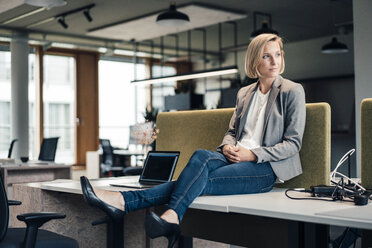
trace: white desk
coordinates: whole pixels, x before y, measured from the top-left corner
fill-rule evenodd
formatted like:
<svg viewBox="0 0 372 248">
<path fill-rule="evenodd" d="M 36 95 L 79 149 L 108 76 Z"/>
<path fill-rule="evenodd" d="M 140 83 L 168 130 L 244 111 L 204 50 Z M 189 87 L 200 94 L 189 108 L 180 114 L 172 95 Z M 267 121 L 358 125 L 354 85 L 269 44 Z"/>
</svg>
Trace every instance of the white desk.
<svg viewBox="0 0 372 248">
<path fill-rule="evenodd" d="M 286 197 L 284 193 L 285 189 L 275 188 L 268 193 L 256 194 L 233 195 L 223 196 L 202 196 L 195 199 L 189 208 L 230 213 L 236 213 L 253 215 L 312 223 L 360 228 L 372 230 L 372 215 L 367 217 L 366 213 L 372 213 L 372 203 L 365 206 L 356 206 L 351 202 L 334 201 L 330 202 L 314 200 L 293 200 Z M 80 182 L 69 180 L 56 180 L 56 181 L 33 184 L 34 187 L 39 187 L 45 190 L 50 190 L 69 193 L 81 194 Z M 139 176 L 131 176 L 123 179 L 119 177 L 96 180 L 91 180 L 92 185 L 98 188 L 116 191 L 126 191 L 133 190 L 132 188 L 116 187 L 110 186 L 110 183 L 119 182 L 123 180 L 132 181 L 137 181 Z M 297 197 L 310 197 L 310 193 L 295 193 Z"/>
<path fill-rule="evenodd" d="M 276 218 L 313 223 L 331 225 L 360 228 L 365 229 L 372 229 L 372 218 L 366 218 L 365 212 L 371 211 L 369 212 L 372 213 L 372 203 L 365 206 L 355 206 L 353 202 L 337 201 L 330 202 L 315 200 L 294 200 L 287 198 L 284 194 L 285 189 L 274 188 L 271 192 L 262 194 L 242 195 L 227 198 L 228 204 L 228 211 L 234 213 L 238 213 L 256 215 L 274 218 Z M 310 197 L 309 193 L 291 193 L 291 195 L 298 197 Z"/>
<path fill-rule="evenodd" d="M 288 234 L 288 239 L 297 235 L 301 235 L 301 231 L 297 223 L 312 223 L 324 225 L 332 225 L 353 227 L 372 230 L 372 217 L 365 218 L 366 213 L 372 212 L 372 205 L 362 206 L 356 206 L 351 202 L 332 202 L 305 200 L 292 200 L 286 197 L 284 193 L 284 189 L 275 188 L 271 192 L 259 194 L 233 195 L 225 196 L 202 196 L 195 199 L 185 216 L 183 224 L 187 225 L 191 223 L 192 231 L 188 231 L 189 226 L 185 228 L 186 235 L 204 238 L 203 234 L 199 236 L 198 232 L 203 232 L 207 229 L 213 229 L 213 233 L 224 226 L 228 227 L 230 232 L 234 234 L 240 231 L 250 234 L 250 230 L 255 230 L 262 221 L 266 229 L 259 233 L 266 233 L 267 229 L 273 228 L 275 234 L 282 229 L 288 228 L 288 231 L 283 232 L 274 237 L 267 233 L 273 239 L 279 239 Z M 79 181 L 65 180 L 60 179 L 52 182 L 32 183 L 27 184 L 28 187 L 41 189 L 41 194 L 43 191 L 52 192 L 61 192 L 82 195 Z M 124 180 L 123 178 L 118 177 L 116 178 L 107 178 L 95 180 L 91 180 L 92 185 L 104 189 L 115 191 L 133 190 L 134 189 L 119 187 L 113 187 L 109 184 Z M 242 244 L 232 242 L 229 238 L 225 239 L 227 234 L 224 232 L 219 233 L 217 238 L 206 236 L 207 239 L 241 245 Z M 203 216 L 210 214 L 211 219 L 217 219 L 222 216 L 225 222 L 221 223 L 214 223 L 202 220 Z M 141 225 L 143 219 L 136 216 L 136 225 Z M 125 177 L 125 180 L 138 180 L 137 176 Z M 287 241 L 277 247 L 285 247 Z M 81 197 L 78 205 L 84 204 Z M 252 218 L 252 221 L 247 221 L 247 216 Z M 293 247 L 297 247 L 297 243 L 293 244 L 289 246 Z M 314 244 L 315 245 L 303 247 L 321 247 Z M 304 196 L 309 196 L 309 193 L 301 193 Z M 235 219 L 230 223 L 228 223 L 231 218 Z M 241 235 L 235 239 L 242 239 Z M 264 237 L 257 237 L 258 241 Z M 290 230 L 290 225 L 295 228 Z M 312 235 L 310 239 L 316 239 Z M 63 206 L 68 209 L 72 207 Z M 77 214 L 69 213 L 73 216 Z M 300 193 L 296 196 L 301 197 Z M 197 210 L 196 214 L 192 212 Z M 286 224 L 287 221 L 292 224 Z M 129 230 L 133 229 L 132 225 Z M 131 239 L 127 237 L 124 239 Z"/>
<path fill-rule="evenodd" d="M 82 194 L 81 190 L 80 181 L 66 180 L 61 179 L 50 182 L 44 182 L 40 183 L 28 184 L 30 186 L 46 190 L 50 190 L 60 192 L 79 194 Z M 216 211 L 228 213 L 228 205 L 226 200 L 223 196 L 219 197 L 213 196 L 204 196 L 196 198 L 190 207 L 198 209 Z M 133 190 L 133 188 L 115 187 L 109 185 L 112 183 L 116 183 L 124 181 L 122 180 L 131 181 L 138 181 L 139 176 L 128 176 L 123 179 L 123 177 L 115 177 L 98 179 L 94 179 L 90 180 L 91 184 L 95 187 L 108 190 L 115 191 L 128 191 Z"/>
</svg>

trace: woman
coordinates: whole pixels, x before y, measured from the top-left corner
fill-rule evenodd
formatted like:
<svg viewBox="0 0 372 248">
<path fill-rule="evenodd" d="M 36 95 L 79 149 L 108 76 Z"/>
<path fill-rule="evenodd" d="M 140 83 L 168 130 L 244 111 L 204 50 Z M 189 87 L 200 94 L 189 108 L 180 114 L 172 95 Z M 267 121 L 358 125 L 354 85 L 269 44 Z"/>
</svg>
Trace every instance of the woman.
<svg viewBox="0 0 372 248">
<path fill-rule="evenodd" d="M 281 181 L 288 180 L 302 173 L 299 155 L 305 124 L 305 98 L 303 89 L 301 85 L 282 78 L 280 75 L 284 70 L 283 44 L 281 38 L 274 34 L 263 34 L 258 36 L 249 44 L 246 55 L 246 74 L 252 78 L 258 78 L 257 82 L 239 90 L 237 97 L 236 108 L 230 122 L 228 130 L 217 152 L 202 150 L 197 150 L 190 159 L 177 181 L 167 183 L 142 191 L 112 192 L 93 188 L 85 177 L 80 178 L 84 197 L 90 205 L 103 209 L 113 219 L 123 218 L 124 214 L 139 209 L 151 206 L 167 204 L 167 209 L 160 217 L 153 213 L 147 216 L 145 225 L 147 234 L 151 238 L 166 236 L 169 241 L 168 247 L 172 247 L 180 233 L 179 223 L 188 207 L 196 197 L 206 194 L 213 195 L 260 193 L 270 191 L 277 179 Z"/>
</svg>

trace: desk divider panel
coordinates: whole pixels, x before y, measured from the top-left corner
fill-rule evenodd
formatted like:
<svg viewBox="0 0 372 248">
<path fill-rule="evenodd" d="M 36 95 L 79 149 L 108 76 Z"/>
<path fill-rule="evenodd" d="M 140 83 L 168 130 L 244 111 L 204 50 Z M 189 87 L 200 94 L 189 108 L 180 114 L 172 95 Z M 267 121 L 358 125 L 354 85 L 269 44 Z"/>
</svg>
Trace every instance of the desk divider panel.
<svg viewBox="0 0 372 248">
<path fill-rule="evenodd" d="M 364 99 L 361 103 L 361 181 L 363 186 L 370 189 L 372 188 L 372 98 Z"/>
<path fill-rule="evenodd" d="M 330 185 L 330 175 L 331 153 L 331 109 L 329 103 L 308 103 L 306 106 L 306 119 L 305 130 L 302 142 L 302 146 L 300 151 L 300 155 L 303 172 L 302 174 L 282 184 L 275 185 L 278 187 L 291 188 L 303 187 L 308 189 L 310 186 L 317 185 Z"/>
<path fill-rule="evenodd" d="M 223 138 L 227 130 L 234 108 L 226 108 L 228 109 L 205 110 L 183 111 L 160 113 L 157 118 L 157 125 L 159 132 L 156 144 L 156 150 L 173 150 L 182 152 L 174 175 L 176 180 L 195 150 L 199 149 L 216 150 L 216 147 L 221 144 Z M 331 123 L 331 113 L 329 104 L 325 103 L 313 103 L 311 104 L 306 104 L 306 124 L 300 156 L 303 170 L 303 174 L 282 184 L 275 185 L 281 187 L 303 187 L 308 188 L 312 185 L 326 184 L 329 185 L 330 165 Z"/>
<path fill-rule="evenodd" d="M 228 127 L 234 108 L 226 108 L 228 109 L 206 110 L 183 111 L 171 112 L 167 112 L 159 113 L 157 120 L 157 127 L 159 131 L 158 137 L 156 141 L 156 150 L 181 151 L 180 156 L 174 175 L 174 179 L 177 179 L 179 175 L 189 160 L 195 150 L 200 149 L 215 150 L 220 145 Z"/>
</svg>

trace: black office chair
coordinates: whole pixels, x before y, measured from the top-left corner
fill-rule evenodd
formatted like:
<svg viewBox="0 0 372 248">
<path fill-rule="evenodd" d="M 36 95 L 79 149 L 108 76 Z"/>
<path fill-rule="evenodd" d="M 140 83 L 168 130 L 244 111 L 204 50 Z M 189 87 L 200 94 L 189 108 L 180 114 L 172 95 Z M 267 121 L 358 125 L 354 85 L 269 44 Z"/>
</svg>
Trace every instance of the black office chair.
<svg viewBox="0 0 372 248">
<path fill-rule="evenodd" d="M 8 158 L 11 158 L 11 156 L 14 145 L 15 142 L 19 140 L 17 139 L 13 139 L 11 142 L 8 153 Z"/>
<path fill-rule="evenodd" d="M 46 230 L 38 229 L 40 227 L 45 223 L 53 219 L 58 219 L 65 218 L 64 214 L 53 213 L 49 212 L 37 213 L 29 213 L 18 215 L 17 219 L 26 223 L 27 228 L 8 228 L 9 216 L 9 206 L 14 205 L 21 205 L 19 201 L 8 200 L 7 197 L 2 177 L 1 170 L 0 173 L 0 248 L 51 248 L 49 247 L 57 248 L 78 248 L 79 246 L 77 241 L 71 238 L 51 232 Z"/>
<path fill-rule="evenodd" d="M 136 175 L 140 175 L 142 172 L 142 166 L 138 166 L 134 167 L 122 165 L 117 165 L 119 160 L 118 160 L 116 155 L 114 153 L 114 149 L 111 145 L 110 140 L 106 139 L 99 139 L 103 152 L 102 159 L 102 163 L 100 164 L 101 176 L 119 176 Z"/>
<path fill-rule="evenodd" d="M 54 137 L 52 138 L 44 138 L 42 142 L 39 155 L 38 160 L 45 161 L 49 161 L 54 162 L 57 148 L 58 141 L 59 137 Z"/>
</svg>

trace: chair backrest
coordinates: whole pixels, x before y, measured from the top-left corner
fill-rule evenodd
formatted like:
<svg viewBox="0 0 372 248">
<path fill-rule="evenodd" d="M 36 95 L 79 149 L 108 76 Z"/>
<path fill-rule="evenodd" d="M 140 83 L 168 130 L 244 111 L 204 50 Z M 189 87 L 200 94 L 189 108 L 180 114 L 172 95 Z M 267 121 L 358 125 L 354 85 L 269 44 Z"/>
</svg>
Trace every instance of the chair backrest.
<svg viewBox="0 0 372 248">
<path fill-rule="evenodd" d="M 178 164 L 174 174 L 174 180 L 178 177 L 193 153 L 197 149 L 215 150 L 222 140 L 226 132 L 229 122 L 234 110 L 232 107 L 225 109 L 168 112 L 158 114 L 157 121 L 157 127 L 159 130 L 156 146 L 156 150 L 173 150 L 181 152 Z M 303 170 L 303 174 L 289 181 L 282 185 L 284 187 L 308 187 L 312 185 L 323 184 L 329 184 L 330 164 L 330 143 L 331 139 L 330 124 L 330 106 L 326 103 L 317 103 L 313 104 L 306 104 L 306 124 L 302 147 L 300 153 Z"/>
<path fill-rule="evenodd" d="M 44 138 L 42 142 L 39 155 L 38 160 L 45 161 L 52 161 L 52 163 L 55 159 L 55 158 L 57 147 L 59 137 L 55 137 L 51 138 Z"/>
<path fill-rule="evenodd" d="M 361 181 L 363 186 L 369 189 L 372 189 L 372 127 L 372 98 L 364 99 L 361 103 Z"/>
<path fill-rule="evenodd" d="M 19 140 L 17 139 L 13 139 L 10 144 L 9 150 L 8 153 L 8 158 L 11 158 L 11 156 L 14 145 L 15 142 Z"/>
<path fill-rule="evenodd" d="M 3 240 L 7 232 L 8 226 L 9 216 L 9 212 L 8 201 L 6 193 L 5 188 L 3 181 L 3 177 L 0 169 L 0 241 Z"/>
<path fill-rule="evenodd" d="M 105 165 L 113 166 L 114 162 L 114 158 L 113 147 L 112 147 L 109 139 L 99 139 L 100 141 L 101 146 L 103 151 L 102 160 Z"/>
</svg>

